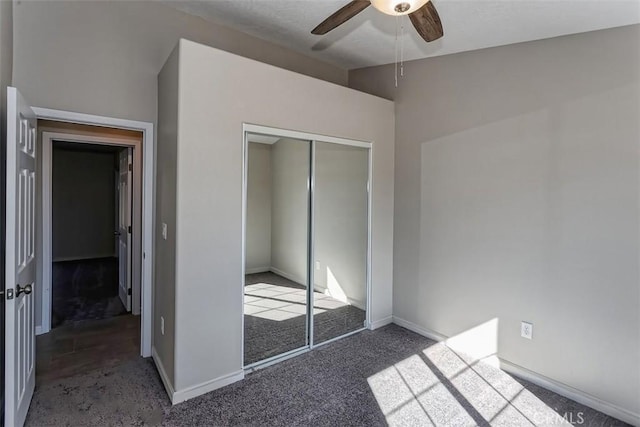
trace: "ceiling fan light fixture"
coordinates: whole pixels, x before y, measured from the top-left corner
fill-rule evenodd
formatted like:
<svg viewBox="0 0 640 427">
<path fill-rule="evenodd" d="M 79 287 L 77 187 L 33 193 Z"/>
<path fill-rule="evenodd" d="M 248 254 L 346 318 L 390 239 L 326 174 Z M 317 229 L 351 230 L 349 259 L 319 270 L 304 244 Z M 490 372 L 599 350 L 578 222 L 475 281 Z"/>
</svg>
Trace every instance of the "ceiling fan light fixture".
<svg viewBox="0 0 640 427">
<path fill-rule="evenodd" d="M 386 14 L 396 16 L 407 15 L 419 9 L 426 4 L 430 0 L 370 0 L 372 5 L 378 10 Z"/>
</svg>

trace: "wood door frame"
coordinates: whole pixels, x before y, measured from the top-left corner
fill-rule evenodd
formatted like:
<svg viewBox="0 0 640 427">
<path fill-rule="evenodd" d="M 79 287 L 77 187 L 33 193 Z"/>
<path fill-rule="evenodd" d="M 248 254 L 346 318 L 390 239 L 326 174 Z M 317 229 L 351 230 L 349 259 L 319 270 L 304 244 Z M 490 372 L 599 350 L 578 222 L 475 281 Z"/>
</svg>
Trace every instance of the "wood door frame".
<svg viewBox="0 0 640 427">
<path fill-rule="evenodd" d="M 78 124 L 132 130 L 142 132 L 142 149 L 137 150 L 142 161 L 141 192 L 141 225 L 139 229 L 141 233 L 140 257 L 141 263 L 141 297 L 141 342 L 140 349 L 142 357 L 151 357 L 153 326 L 152 320 L 153 302 L 153 250 L 154 210 L 155 152 L 154 127 L 152 123 L 99 116 L 34 107 L 33 109 L 38 119 L 50 120 Z M 51 141 L 60 137 L 49 139 L 49 143 L 45 143 L 45 137 L 43 132 L 43 150 L 42 163 L 43 167 L 42 208 L 43 233 L 42 240 L 42 266 L 51 265 L 51 218 L 50 214 L 51 200 L 50 184 L 51 162 Z M 99 143 L 126 146 L 135 146 L 134 142 L 124 137 L 102 137 L 72 134 L 67 134 L 63 132 L 44 132 L 50 135 L 64 135 L 63 139 L 70 142 Z M 51 276 L 43 277 L 47 269 L 43 268 L 41 277 L 44 283 L 50 283 Z M 45 328 L 44 305 L 43 302 L 42 333 L 48 332 Z M 50 290 L 48 309 L 49 321 L 47 325 L 50 329 Z M 49 215 L 45 214 L 48 202 Z M 45 228 L 48 222 L 48 234 Z M 44 292 L 46 286 L 41 286 Z M 49 179 L 48 185 L 44 180 Z M 48 175 L 46 168 L 48 164 Z"/>
</svg>

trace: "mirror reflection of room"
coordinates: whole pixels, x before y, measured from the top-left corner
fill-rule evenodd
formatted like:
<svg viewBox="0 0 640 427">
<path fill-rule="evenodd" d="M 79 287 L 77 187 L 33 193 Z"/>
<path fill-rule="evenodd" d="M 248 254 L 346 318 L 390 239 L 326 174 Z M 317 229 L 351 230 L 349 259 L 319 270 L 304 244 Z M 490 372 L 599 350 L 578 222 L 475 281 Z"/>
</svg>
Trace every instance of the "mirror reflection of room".
<svg viewBox="0 0 640 427">
<path fill-rule="evenodd" d="M 246 237 L 244 305 L 244 349 L 245 367 L 364 329 L 366 316 L 367 286 L 369 149 L 338 144 L 251 134 L 247 135 Z M 314 284 L 311 296 L 309 288 L 310 279 Z M 308 309 L 312 302 L 313 312 Z"/>
<path fill-rule="evenodd" d="M 307 330 L 308 248 L 310 149 L 309 141 L 250 135 L 248 145 L 246 240 L 246 266 L 244 311 L 245 315 L 245 333 L 244 358 L 247 365 L 306 346 L 308 342 Z"/>
<path fill-rule="evenodd" d="M 315 142 L 314 161 L 314 210 L 313 221 L 315 226 L 314 241 L 314 343 L 319 343 L 363 328 L 366 314 L 367 253 L 368 247 L 368 149 L 326 142 Z"/>
</svg>

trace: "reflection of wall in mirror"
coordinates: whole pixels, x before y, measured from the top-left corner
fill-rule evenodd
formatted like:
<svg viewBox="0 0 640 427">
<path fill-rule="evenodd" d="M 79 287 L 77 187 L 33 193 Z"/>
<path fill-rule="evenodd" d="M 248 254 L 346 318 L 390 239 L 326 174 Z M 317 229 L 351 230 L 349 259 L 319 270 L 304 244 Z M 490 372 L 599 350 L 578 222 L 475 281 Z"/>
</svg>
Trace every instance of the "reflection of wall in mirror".
<svg viewBox="0 0 640 427">
<path fill-rule="evenodd" d="M 271 267 L 271 158 L 272 145 L 267 144 L 248 142 L 247 187 L 246 244 L 246 274 L 269 271 Z"/>
<path fill-rule="evenodd" d="M 247 186 L 246 273 L 271 271 L 305 286 L 307 274 L 308 197 L 307 188 L 309 169 L 309 143 L 305 141 L 282 139 L 272 145 L 249 143 L 249 156 L 247 176 Z M 316 291 L 329 294 L 334 298 L 364 309 L 366 300 L 366 280 L 368 205 L 367 192 L 368 170 L 368 149 L 325 143 L 317 143 L 315 163 L 315 237 L 316 241 L 314 271 Z"/>
<path fill-rule="evenodd" d="M 315 161 L 315 289 L 320 292 L 325 292 L 338 299 L 365 310 L 366 296 L 366 279 L 368 228 L 368 150 L 364 148 L 318 142 L 316 146 Z"/>
</svg>

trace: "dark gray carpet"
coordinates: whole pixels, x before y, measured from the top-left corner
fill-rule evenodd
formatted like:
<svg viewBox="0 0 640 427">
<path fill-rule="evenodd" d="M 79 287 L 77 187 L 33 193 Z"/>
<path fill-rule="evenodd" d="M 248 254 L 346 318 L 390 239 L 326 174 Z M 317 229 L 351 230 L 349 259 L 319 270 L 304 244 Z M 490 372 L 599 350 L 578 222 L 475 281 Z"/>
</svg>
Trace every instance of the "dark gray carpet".
<svg viewBox="0 0 640 427">
<path fill-rule="evenodd" d="M 104 319 L 125 314 L 126 310 L 118 296 L 118 258 L 105 258 L 58 262 L 53 263 L 52 270 L 52 328 L 78 321 Z"/>
<path fill-rule="evenodd" d="M 271 272 L 246 275 L 245 281 L 245 328 L 244 358 L 245 366 L 307 345 L 306 306 L 306 287 Z M 364 327 L 365 312 L 359 308 L 342 303 L 326 295 L 316 292 L 314 302 L 314 326 L 315 342 L 320 343 Z"/>
<path fill-rule="evenodd" d="M 624 426 L 622 422 L 524 381 L 512 377 L 497 369 L 477 363 L 453 372 L 462 359 L 439 344 L 392 324 L 376 331 L 365 331 L 248 375 L 245 380 L 171 407 L 151 360 L 138 359 L 120 366 L 54 382 L 37 388 L 27 420 L 27 426 L 118 426 L 149 425 L 180 426 L 351 426 L 418 425 L 558 425 L 562 418 L 582 421 L 584 426 Z"/>
</svg>

